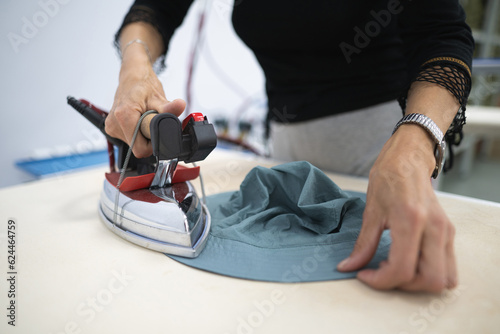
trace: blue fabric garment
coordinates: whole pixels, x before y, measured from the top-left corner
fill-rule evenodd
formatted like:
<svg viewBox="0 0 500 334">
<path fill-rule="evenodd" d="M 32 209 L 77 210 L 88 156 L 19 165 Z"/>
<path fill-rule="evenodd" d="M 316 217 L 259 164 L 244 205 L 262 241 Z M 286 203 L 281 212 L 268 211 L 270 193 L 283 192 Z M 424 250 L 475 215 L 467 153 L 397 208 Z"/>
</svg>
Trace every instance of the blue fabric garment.
<svg viewBox="0 0 500 334">
<path fill-rule="evenodd" d="M 212 195 L 207 198 L 207 204 L 212 220 L 212 226 L 206 247 L 197 258 L 191 259 L 174 256 L 170 257 L 189 266 L 228 276 L 255 280 L 285 282 L 297 282 L 341 279 L 355 277 L 356 272 L 342 273 L 336 270 L 337 264 L 351 253 L 361 227 L 365 194 L 343 191 L 320 170 L 307 162 L 293 162 L 270 168 L 257 167 L 250 171 L 241 185 L 239 191 Z M 390 238 L 387 230 L 382 237 L 375 256 L 367 267 L 376 267 L 380 261 L 386 259 L 390 244 Z"/>
</svg>

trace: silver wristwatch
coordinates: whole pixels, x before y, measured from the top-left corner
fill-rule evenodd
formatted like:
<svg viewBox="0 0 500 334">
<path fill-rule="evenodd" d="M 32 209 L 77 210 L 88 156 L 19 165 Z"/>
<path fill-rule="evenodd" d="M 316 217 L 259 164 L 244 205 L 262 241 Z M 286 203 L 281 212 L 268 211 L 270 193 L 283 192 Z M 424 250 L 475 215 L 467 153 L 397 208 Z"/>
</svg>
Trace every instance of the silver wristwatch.
<svg viewBox="0 0 500 334">
<path fill-rule="evenodd" d="M 435 169 L 432 174 L 432 178 L 436 179 L 443 167 L 445 159 L 444 158 L 446 147 L 446 143 L 442 132 L 436 124 L 428 117 L 421 114 L 413 113 L 405 116 L 397 123 L 393 131 L 393 135 L 399 127 L 403 124 L 407 124 L 409 123 L 418 125 L 425 129 L 428 132 L 435 143 L 435 148 L 434 153 L 436 161 Z"/>
</svg>

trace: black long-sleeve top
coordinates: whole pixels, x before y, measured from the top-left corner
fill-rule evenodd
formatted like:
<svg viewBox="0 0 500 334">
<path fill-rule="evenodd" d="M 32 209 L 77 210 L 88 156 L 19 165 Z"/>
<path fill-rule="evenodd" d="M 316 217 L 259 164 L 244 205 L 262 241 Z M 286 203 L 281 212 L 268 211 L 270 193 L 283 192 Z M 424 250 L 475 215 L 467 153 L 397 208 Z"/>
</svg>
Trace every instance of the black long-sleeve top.
<svg viewBox="0 0 500 334">
<path fill-rule="evenodd" d="M 470 30 L 465 21 L 465 14 L 457 0 L 390 0 L 340 1 L 316 0 L 312 1 L 288 0 L 235 0 L 232 17 L 233 26 L 238 35 L 254 53 L 265 73 L 270 119 L 282 122 L 297 122 L 365 107 L 402 97 L 401 101 L 404 108 L 404 98 L 411 82 L 418 80 L 435 82 L 449 89 L 456 97 L 464 110 L 470 88 L 470 71 L 474 44 Z M 137 0 L 131 8 L 124 21 L 122 27 L 131 22 L 144 21 L 153 25 L 162 35 L 166 49 L 175 29 L 181 24 L 192 0 Z M 463 110 L 457 116 L 449 134 L 451 140 L 464 122 Z M 115 37 L 118 42 L 121 27 Z"/>
</svg>

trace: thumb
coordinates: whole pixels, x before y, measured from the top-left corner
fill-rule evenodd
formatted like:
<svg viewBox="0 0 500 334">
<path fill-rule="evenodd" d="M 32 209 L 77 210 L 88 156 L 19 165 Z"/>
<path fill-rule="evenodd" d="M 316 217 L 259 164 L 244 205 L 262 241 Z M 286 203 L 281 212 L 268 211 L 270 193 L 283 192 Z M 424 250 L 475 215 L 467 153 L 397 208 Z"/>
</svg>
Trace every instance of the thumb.
<svg viewBox="0 0 500 334">
<path fill-rule="evenodd" d="M 173 114 L 178 117 L 183 113 L 186 107 L 186 102 L 182 99 L 175 99 L 174 101 L 168 102 L 165 103 L 158 108 L 158 112 L 161 113 L 169 113 Z"/>
<path fill-rule="evenodd" d="M 352 271 L 357 270 L 365 266 L 373 257 L 376 251 L 383 229 L 383 225 L 379 225 L 376 220 L 364 218 L 361 230 L 352 252 L 349 257 L 340 262 L 336 268 L 340 271 Z"/>
</svg>

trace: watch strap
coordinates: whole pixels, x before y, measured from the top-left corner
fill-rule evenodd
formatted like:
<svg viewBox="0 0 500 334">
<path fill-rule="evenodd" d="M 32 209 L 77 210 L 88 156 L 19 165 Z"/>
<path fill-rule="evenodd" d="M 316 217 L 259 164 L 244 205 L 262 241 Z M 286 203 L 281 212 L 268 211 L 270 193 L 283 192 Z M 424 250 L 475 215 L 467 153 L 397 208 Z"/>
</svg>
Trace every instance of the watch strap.
<svg viewBox="0 0 500 334">
<path fill-rule="evenodd" d="M 434 153 L 436 160 L 436 165 L 432 175 L 433 178 L 437 178 L 444 164 L 444 157 L 446 145 L 443 133 L 440 129 L 432 119 L 422 114 L 414 113 L 406 115 L 396 124 L 392 134 L 394 134 L 401 125 L 406 124 L 416 124 L 426 130 L 436 144 Z"/>
</svg>

